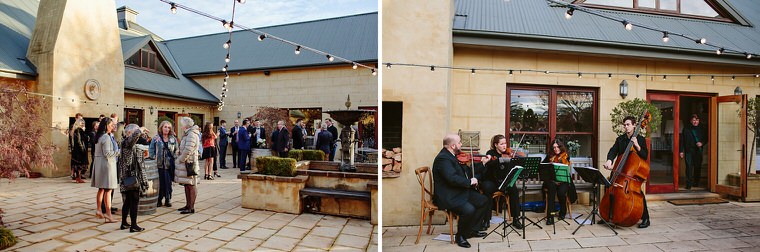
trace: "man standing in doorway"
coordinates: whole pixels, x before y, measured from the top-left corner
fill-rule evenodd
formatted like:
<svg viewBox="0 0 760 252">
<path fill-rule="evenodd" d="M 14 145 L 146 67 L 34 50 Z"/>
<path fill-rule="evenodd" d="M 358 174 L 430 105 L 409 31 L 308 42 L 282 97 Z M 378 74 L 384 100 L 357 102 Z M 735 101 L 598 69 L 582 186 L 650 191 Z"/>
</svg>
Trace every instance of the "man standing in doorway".
<svg viewBox="0 0 760 252">
<path fill-rule="evenodd" d="M 686 189 L 690 191 L 692 186 L 699 186 L 699 182 L 701 175 L 701 170 L 703 154 L 703 147 L 707 142 L 707 136 L 704 128 L 700 126 L 700 117 L 696 114 L 692 114 L 690 118 L 690 124 L 683 128 L 680 134 L 680 139 L 679 156 L 685 159 L 686 167 L 686 181 L 687 179 Z"/>
<path fill-rule="evenodd" d="M 233 164 L 233 168 L 237 168 L 239 162 L 238 157 L 238 149 L 237 134 L 240 128 L 240 123 L 238 119 L 234 120 L 234 125 L 231 129 L 230 133 L 231 139 Z"/>
<path fill-rule="evenodd" d="M 333 139 L 332 143 L 329 157 L 329 161 L 334 161 L 335 153 L 337 145 L 338 136 L 338 132 L 336 127 L 333 124 L 333 123 L 332 119 L 328 118 L 325 121 L 326 125 L 328 126 L 327 129 L 332 135 Z"/>
</svg>

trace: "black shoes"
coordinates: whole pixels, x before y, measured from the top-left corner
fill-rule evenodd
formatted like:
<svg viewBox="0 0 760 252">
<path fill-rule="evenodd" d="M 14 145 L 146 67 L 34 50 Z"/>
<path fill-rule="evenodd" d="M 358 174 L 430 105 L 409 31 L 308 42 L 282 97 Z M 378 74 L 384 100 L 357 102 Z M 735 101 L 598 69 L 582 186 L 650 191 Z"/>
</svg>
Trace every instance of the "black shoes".
<svg viewBox="0 0 760 252">
<path fill-rule="evenodd" d="M 484 220 L 480 227 L 480 231 L 487 231 L 490 226 L 490 220 Z"/>
<path fill-rule="evenodd" d="M 547 225 L 554 225 L 554 218 L 552 217 L 547 217 L 545 224 L 545 225 L 549 226 Z"/>
<path fill-rule="evenodd" d="M 187 206 L 177 209 L 177 211 L 184 211 L 188 209 L 188 207 Z"/>
<path fill-rule="evenodd" d="M 124 230 L 131 227 L 131 225 L 126 223 L 122 223 L 120 227 L 120 230 Z"/>
<path fill-rule="evenodd" d="M 221 177 L 221 175 L 219 175 L 219 174 L 215 172 L 214 175 L 216 177 Z"/>
<path fill-rule="evenodd" d="M 130 233 L 139 232 L 144 231 L 146 229 L 135 225 L 130 228 Z"/>
<path fill-rule="evenodd" d="M 186 209 L 184 210 L 183 210 L 179 213 L 182 214 L 191 214 L 195 213 L 194 209 Z"/>
<path fill-rule="evenodd" d="M 486 236 L 487 234 L 486 232 L 482 231 L 474 231 L 467 237 L 470 238 L 481 238 Z"/>
<path fill-rule="evenodd" d="M 157 207 L 162 207 L 163 206 L 161 201 L 158 201 L 157 203 Z"/>
<path fill-rule="evenodd" d="M 466 248 L 470 248 L 471 246 L 469 242 L 463 237 L 458 234 L 456 235 L 455 236 L 455 240 L 458 246 Z"/>
<path fill-rule="evenodd" d="M 511 225 L 515 228 L 518 229 L 522 229 L 523 227 L 522 222 L 521 224 L 518 220 L 517 222 L 517 218 L 513 218 L 514 220 Z"/>
<path fill-rule="evenodd" d="M 641 223 L 638 226 L 638 228 L 648 228 L 646 227 L 650 226 L 650 222 L 648 218 L 647 219 L 643 219 Z"/>
<path fill-rule="evenodd" d="M 166 202 L 164 205 L 167 207 L 172 207 L 171 203 L 170 202 Z"/>
</svg>

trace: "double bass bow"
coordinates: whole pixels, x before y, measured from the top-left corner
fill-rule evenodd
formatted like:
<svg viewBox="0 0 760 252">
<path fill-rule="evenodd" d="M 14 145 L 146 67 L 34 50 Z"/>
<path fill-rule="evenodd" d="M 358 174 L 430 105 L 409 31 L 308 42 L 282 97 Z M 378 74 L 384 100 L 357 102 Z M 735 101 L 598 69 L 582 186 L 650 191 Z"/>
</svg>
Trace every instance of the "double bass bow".
<svg viewBox="0 0 760 252">
<path fill-rule="evenodd" d="M 634 148 L 632 138 L 636 138 L 639 134 L 641 128 L 646 126 L 652 116 L 646 111 L 638 123 L 631 137 L 624 153 L 619 155 L 615 162 L 610 181 L 613 186 L 606 188 L 604 196 L 601 200 L 599 206 L 599 212 L 602 218 L 606 221 L 620 226 L 627 227 L 635 225 L 641 217 L 644 209 L 643 202 L 642 186 L 646 181 L 649 175 L 650 170 L 649 163 L 645 160 L 641 159 Z"/>
</svg>

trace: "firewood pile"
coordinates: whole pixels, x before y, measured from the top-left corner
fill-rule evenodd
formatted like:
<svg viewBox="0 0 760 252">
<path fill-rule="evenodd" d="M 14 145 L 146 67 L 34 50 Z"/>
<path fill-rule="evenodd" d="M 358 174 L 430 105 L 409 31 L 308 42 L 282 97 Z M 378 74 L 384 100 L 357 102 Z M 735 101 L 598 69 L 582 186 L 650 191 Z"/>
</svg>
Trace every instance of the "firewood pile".
<svg viewBox="0 0 760 252">
<path fill-rule="evenodd" d="M 386 175 L 396 174 L 400 174 L 402 166 L 402 156 L 401 149 L 402 148 L 398 147 L 391 150 L 382 149 L 382 160 L 383 174 Z"/>
</svg>

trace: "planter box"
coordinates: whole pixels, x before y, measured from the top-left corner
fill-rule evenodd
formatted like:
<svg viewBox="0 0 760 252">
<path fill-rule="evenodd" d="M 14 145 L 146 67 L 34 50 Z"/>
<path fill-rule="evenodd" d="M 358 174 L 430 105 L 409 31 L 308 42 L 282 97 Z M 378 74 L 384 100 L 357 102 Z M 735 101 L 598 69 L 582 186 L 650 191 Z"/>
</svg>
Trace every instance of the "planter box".
<svg viewBox="0 0 760 252">
<path fill-rule="evenodd" d="M 371 194 L 371 224 L 376 225 L 378 225 L 378 204 L 377 200 L 378 196 L 378 185 L 377 181 L 372 181 L 367 184 L 367 186 L 370 190 Z"/>
<path fill-rule="evenodd" d="M 749 202 L 750 201 L 760 201 L 760 174 L 748 174 L 747 181 L 747 194 L 745 200 L 745 201 Z"/>
<path fill-rule="evenodd" d="M 242 207 L 252 209 L 256 209 L 287 213 L 296 214 L 301 214 L 303 210 L 302 203 L 300 198 L 299 191 L 305 187 L 309 177 L 301 175 L 294 177 L 287 177 L 253 174 L 242 176 Z"/>
</svg>

